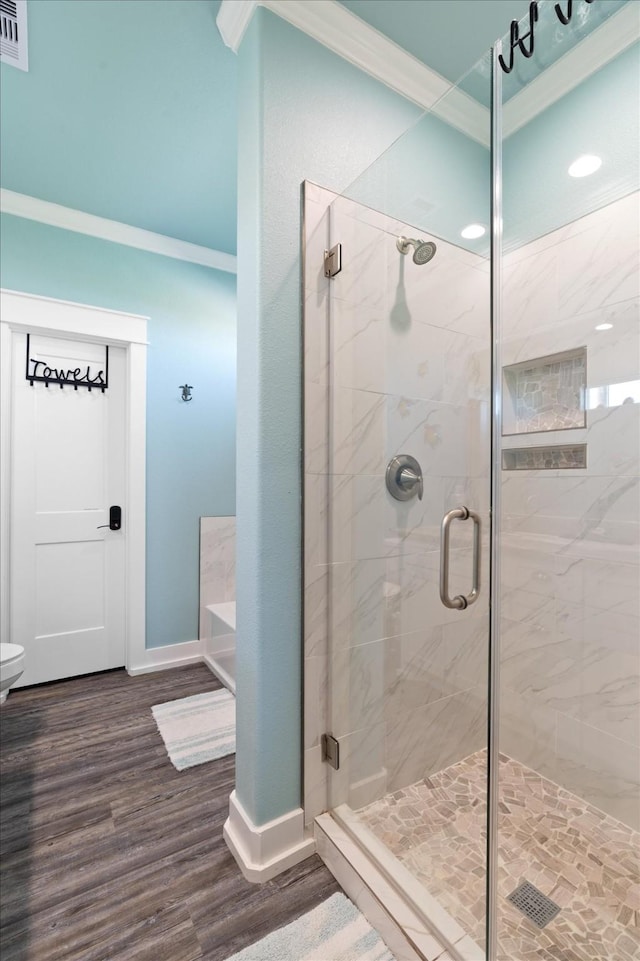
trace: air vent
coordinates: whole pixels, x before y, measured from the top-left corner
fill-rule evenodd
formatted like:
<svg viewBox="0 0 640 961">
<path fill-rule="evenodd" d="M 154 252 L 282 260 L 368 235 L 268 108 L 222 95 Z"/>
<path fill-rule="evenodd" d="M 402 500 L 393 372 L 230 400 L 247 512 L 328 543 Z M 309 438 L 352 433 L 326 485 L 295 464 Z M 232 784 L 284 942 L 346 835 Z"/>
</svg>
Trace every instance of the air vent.
<svg viewBox="0 0 640 961">
<path fill-rule="evenodd" d="M 27 30 L 27 17 L 26 0 L 0 0 L 0 61 L 10 64 L 24 71 L 28 71 Z"/>
</svg>

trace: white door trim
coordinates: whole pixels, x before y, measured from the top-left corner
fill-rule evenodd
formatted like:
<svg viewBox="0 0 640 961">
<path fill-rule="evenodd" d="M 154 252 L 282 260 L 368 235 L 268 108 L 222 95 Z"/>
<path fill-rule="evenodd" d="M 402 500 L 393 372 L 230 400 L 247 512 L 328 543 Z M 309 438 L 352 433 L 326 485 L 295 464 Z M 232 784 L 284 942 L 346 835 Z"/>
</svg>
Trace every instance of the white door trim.
<svg viewBox="0 0 640 961">
<path fill-rule="evenodd" d="M 11 335 L 15 330 L 62 337 L 79 337 L 86 341 L 98 341 L 125 348 L 127 356 L 127 396 L 126 419 L 127 426 L 126 475 L 128 511 L 126 564 L 126 667 L 128 671 L 146 663 L 145 634 L 145 607 L 146 597 L 145 564 L 146 508 L 145 502 L 146 466 L 146 355 L 148 318 L 0 288 L 0 522 L 3 533 L 0 551 L 0 637 L 8 639 L 10 482 L 11 370 Z"/>
</svg>

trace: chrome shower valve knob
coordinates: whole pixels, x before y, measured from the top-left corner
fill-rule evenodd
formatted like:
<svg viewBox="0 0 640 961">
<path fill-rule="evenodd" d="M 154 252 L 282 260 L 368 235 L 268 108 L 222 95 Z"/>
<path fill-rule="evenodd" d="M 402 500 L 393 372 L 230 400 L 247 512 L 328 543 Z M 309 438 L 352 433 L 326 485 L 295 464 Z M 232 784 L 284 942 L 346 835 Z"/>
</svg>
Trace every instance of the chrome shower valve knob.
<svg viewBox="0 0 640 961">
<path fill-rule="evenodd" d="M 422 470 L 417 460 L 410 455 L 402 454 L 393 457 L 387 466 L 386 475 L 386 485 L 389 492 L 396 500 L 403 501 L 409 500 L 416 496 L 422 501 L 424 490 Z"/>
</svg>

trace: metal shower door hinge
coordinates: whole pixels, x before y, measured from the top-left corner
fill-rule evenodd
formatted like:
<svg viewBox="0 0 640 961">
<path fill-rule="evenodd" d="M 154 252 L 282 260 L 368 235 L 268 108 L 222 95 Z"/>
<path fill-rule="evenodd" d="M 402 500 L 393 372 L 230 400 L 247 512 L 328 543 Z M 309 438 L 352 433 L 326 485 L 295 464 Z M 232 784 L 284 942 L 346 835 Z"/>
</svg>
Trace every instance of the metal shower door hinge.
<svg viewBox="0 0 640 961">
<path fill-rule="evenodd" d="M 342 252 L 341 245 L 339 242 L 329 250 L 325 250 L 324 255 L 324 276 L 327 278 L 331 278 L 337 275 L 342 270 Z"/>
<path fill-rule="evenodd" d="M 321 739 L 322 753 L 322 760 L 330 764 L 334 769 L 338 770 L 340 765 L 339 756 L 339 741 L 331 735 L 327 734 L 323 734 Z"/>
</svg>

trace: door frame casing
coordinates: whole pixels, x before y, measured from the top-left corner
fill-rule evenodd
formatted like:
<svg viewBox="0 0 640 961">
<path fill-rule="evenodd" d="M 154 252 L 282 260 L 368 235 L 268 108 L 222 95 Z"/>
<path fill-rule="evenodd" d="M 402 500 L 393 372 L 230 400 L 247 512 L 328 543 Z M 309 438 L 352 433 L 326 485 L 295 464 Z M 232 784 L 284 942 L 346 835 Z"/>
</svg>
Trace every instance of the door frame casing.
<svg viewBox="0 0 640 961">
<path fill-rule="evenodd" d="M 146 401 L 147 317 L 0 288 L 0 526 L 3 532 L 0 548 L 0 638 L 9 638 L 11 481 L 12 359 L 11 340 L 14 332 L 36 334 L 101 343 L 124 348 L 126 353 L 126 393 L 125 416 L 126 430 L 125 459 L 127 518 L 125 568 L 125 666 L 128 671 L 145 662 L 145 633 L 146 591 L 145 572 L 146 530 Z"/>
</svg>

